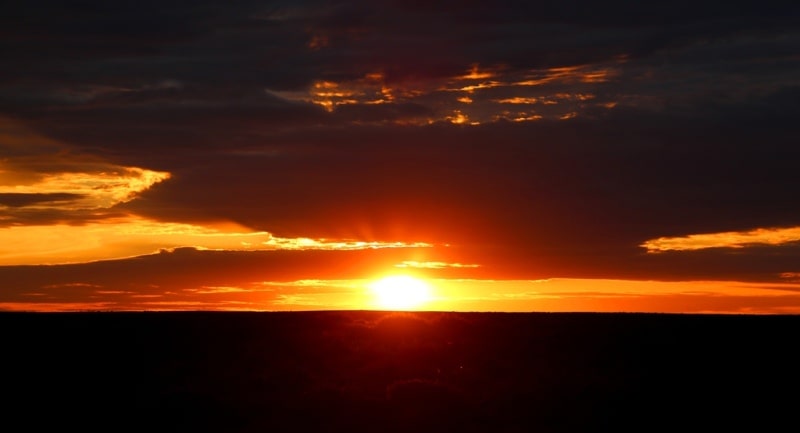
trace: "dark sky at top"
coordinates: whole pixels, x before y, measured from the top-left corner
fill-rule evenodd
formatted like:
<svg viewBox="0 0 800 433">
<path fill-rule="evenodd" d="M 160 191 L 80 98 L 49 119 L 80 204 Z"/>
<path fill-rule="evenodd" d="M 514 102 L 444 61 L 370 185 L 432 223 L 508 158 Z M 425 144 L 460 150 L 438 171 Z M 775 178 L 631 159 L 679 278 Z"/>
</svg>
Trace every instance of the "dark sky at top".
<svg viewBox="0 0 800 433">
<path fill-rule="evenodd" d="M 711 2 L 699 1 L 303 1 L 28 1 L 6 4 L 0 17 L 0 112 L 7 138 L 0 145 L 0 161 L 41 174 L 62 170 L 36 158 L 58 154 L 171 173 L 173 177 L 101 213 L 33 205 L 78 200 L 67 192 L 0 193 L 0 228 L 68 222 L 77 225 L 121 214 L 133 214 L 157 221 L 204 224 L 224 220 L 278 236 L 416 242 L 450 245 L 451 261 L 482 264 L 480 276 L 494 278 L 589 277 L 663 279 L 726 279 L 778 281 L 800 273 L 799 237 L 777 244 L 646 253 L 643 242 L 662 237 L 800 226 L 800 5 L 786 1 Z M 29 146 L 10 139 L 21 125 L 49 142 Z M 308 267 L 330 262 L 310 257 Z M 13 265 L 0 272 L 15 275 Z"/>
</svg>

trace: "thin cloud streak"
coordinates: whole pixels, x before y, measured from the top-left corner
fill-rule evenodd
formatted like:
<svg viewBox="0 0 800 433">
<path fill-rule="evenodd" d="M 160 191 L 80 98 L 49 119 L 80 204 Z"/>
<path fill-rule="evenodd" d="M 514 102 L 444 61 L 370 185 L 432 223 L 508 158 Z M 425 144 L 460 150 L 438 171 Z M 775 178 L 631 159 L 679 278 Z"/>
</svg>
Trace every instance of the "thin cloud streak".
<svg viewBox="0 0 800 433">
<path fill-rule="evenodd" d="M 788 228 L 760 228 L 746 231 L 699 234 L 695 234 L 679 237 L 664 237 L 646 241 L 642 246 L 650 252 L 696 250 L 710 248 L 743 248 L 756 245 L 779 245 L 800 242 L 800 227 L 790 227 Z"/>
</svg>

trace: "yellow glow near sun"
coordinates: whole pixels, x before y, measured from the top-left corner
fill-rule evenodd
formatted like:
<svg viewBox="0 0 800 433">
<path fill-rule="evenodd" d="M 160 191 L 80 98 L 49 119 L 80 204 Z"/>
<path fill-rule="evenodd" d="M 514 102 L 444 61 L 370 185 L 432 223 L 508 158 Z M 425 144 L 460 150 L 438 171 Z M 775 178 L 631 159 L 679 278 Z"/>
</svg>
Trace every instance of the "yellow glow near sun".
<svg viewBox="0 0 800 433">
<path fill-rule="evenodd" d="M 424 281 L 414 277 L 405 275 L 394 275 L 385 277 L 374 282 L 368 286 L 371 290 L 375 298 L 376 305 L 382 308 L 393 310 L 412 310 L 432 300 L 431 290 L 429 285 Z"/>
</svg>

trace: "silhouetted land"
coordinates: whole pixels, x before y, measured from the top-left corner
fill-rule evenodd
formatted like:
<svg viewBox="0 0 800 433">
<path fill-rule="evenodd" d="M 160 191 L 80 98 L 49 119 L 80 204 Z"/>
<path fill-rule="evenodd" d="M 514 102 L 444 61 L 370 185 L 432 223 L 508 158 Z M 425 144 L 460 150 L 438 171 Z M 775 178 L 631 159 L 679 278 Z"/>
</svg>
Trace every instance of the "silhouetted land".
<svg viewBox="0 0 800 433">
<path fill-rule="evenodd" d="M 4 427 L 21 421 L 25 427 L 3 431 L 88 431 L 241 432 L 408 432 L 719 431 L 732 427 L 768 431 L 795 429 L 800 378 L 800 356 L 796 350 L 800 329 L 799 316 L 723 316 L 646 314 L 301 312 L 287 313 L 137 313 L 1 314 Z"/>
</svg>

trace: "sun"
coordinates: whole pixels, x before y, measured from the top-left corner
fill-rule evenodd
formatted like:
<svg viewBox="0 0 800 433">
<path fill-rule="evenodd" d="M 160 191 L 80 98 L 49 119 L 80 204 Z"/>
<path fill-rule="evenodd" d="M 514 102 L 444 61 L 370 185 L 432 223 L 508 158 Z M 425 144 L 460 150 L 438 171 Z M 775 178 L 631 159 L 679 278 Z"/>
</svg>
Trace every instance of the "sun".
<svg viewBox="0 0 800 433">
<path fill-rule="evenodd" d="M 410 310 L 416 308 L 432 299 L 430 287 L 427 283 L 415 277 L 404 275 L 395 275 L 393 276 L 388 276 L 373 282 L 368 286 L 375 297 L 376 304 L 382 308 L 394 310 Z"/>
</svg>

